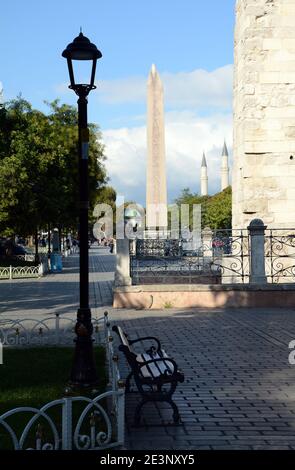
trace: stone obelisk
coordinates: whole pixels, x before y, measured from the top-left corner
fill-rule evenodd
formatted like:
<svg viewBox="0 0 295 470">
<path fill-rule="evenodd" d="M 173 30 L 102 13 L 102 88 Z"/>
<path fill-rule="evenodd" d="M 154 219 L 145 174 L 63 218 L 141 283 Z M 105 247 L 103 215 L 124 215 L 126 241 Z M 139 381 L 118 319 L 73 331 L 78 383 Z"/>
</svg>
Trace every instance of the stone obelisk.
<svg viewBox="0 0 295 470">
<path fill-rule="evenodd" d="M 148 236 L 163 234 L 167 233 L 167 189 L 166 178 L 165 145 L 164 109 L 163 86 L 156 68 L 153 64 L 148 78 L 147 91 L 147 167 L 146 200 L 146 224 Z"/>
</svg>

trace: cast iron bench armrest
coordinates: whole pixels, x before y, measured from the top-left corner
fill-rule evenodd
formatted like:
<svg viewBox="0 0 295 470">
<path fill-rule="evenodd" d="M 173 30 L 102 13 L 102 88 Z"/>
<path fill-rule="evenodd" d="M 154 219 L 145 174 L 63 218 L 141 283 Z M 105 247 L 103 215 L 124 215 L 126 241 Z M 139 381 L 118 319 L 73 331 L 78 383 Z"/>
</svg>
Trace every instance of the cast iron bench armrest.
<svg viewBox="0 0 295 470">
<path fill-rule="evenodd" d="M 180 420 L 179 410 L 176 404 L 171 398 L 174 393 L 179 382 L 184 382 L 184 374 L 179 370 L 175 361 L 167 355 L 161 348 L 161 343 L 156 337 L 150 336 L 138 338 L 130 340 L 127 335 L 120 326 L 114 325 L 112 330 L 118 334 L 120 341 L 119 350 L 122 351 L 131 369 L 126 380 L 126 392 L 131 392 L 130 385 L 131 378 L 133 379 L 138 391 L 141 395 L 142 399 L 137 405 L 135 410 L 134 421 L 137 426 L 140 421 L 140 413 L 144 404 L 148 402 L 164 401 L 170 405 L 173 411 L 173 420 L 175 424 L 179 424 Z M 152 346 L 149 351 L 137 353 L 133 350 L 132 345 L 136 343 L 144 342 L 145 341 L 153 341 L 156 345 Z M 147 391 L 145 387 L 149 387 Z"/>
<path fill-rule="evenodd" d="M 161 350 L 161 344 L 159 340 L 156 337 L 150 336 L 146 337 L 143 337 L 132 340 L 129 340 L 129 344 L 132 345 L 135 343 L 147 340 L 152 340 L 156 342 L 157 344 L 157 352 L 160 352 Z"/>
</svg>

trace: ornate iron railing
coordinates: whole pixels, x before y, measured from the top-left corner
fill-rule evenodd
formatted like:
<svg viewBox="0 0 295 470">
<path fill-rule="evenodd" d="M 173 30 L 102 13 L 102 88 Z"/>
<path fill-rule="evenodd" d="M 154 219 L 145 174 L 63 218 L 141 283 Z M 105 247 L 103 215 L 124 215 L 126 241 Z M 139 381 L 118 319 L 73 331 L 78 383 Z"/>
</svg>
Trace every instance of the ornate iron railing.
<svg viewBox="0 0 295 470">
<path fill-rule="evenodd" d="M 0 267 L 0 279 L 8 279 L 13 280 L 11 279 L 28 278 L 36 278 L 40 277 L 46 273 L 49 269 L 48 260 L 48 256 L 40 255 L 40 262 L 38 265 L 24 266 L 12 266 L 12 265 L 4 267 Z M 11 258 L 15 260 L 26 261 L 34 261 L 35 258 L 34 255 L 17 255 Z"/>
<path fill-rule="evenodd" d="M 265 265 L 268 282 L 275 283 L 289 283 L 295 281 L 295 229 L 270 229 L 265 231 Z"/>
<path fill-rule="evenodd" d="M 61 314 L 57 314 L 47 317 L 41 320 L 32 318 L 16 319 L 0 318 L 0 341 L 3 345 L 10 346 L 19 346 L 30 345 L 35 346 L 47 344 L 56 345 L 73 344 L 74 335 L 74 328 L 76 323 L 76 319 Z M 105 317 L 92 318 L 93 328 L 93 337 L 95 344 L 101 344 L 105 339 L 102 334 Z"/>
<path fill-rule="evenodd" d="M 35 278 L 40 276 L 41 274 L 40 269 L 40 265 L 36 266 L 29 266 L 15 267 L 11 266 L 7 267 L 0 267 L 0 279 L 7 279 L 28 278 Z"/>
<path fill-rule="evenodd" d="M 183 248 L 184 243 L 180 240 L 137 240 L 135 253 L 131 253 L 130 262 L 131 277 L 134 284 L 172 283 L 198 283 L 249 282 L 249 241 L 247 231 L 231 231 L 224 230 L 212 232 L 209 237 L 202 238 L 198 246 L 193 250 L 188 251 Z"/>
<path fill-rule="evenodd" d="M 211 270 L 219 273 L 221 278 L 221 283 L 248 283 L 249 281 L 250 258 L 249 251 L 249 235 L 247 230 L 217 230 L 213 232 L 212 241 L 212 256 L 207 250 L 207 256 L 212 257 L 211 264 L 212 262 Z M 203 256 L 206 255 L 206 248 L 202 250 Z"/>
<path fill-rule="evenodd" d="M 22 407 L 11 410 L 0 416 L 0 449 L 30 450 L 101 450 L 124 445 L 124 387 L 109 391 L 91 399 L 83 396 L 75 397 L 66 397 L 48 403 L 39 409 L 31 407 Z M 108 408 L 107 404 L 110 399 L 115 400 L 119 414 L 119 419 L 114 420 L 112 413 Z M 22 431 L 15 431 L 13 423 L 25 421 Z M 75 405 L 84 407 L 82 413 L 79 409 L 79 417 L 74 421 Z M 52 416 L 60 415 L 60 419 Z"/>
<path fill-rule="evenodd" d="M 173 240 L 169 239 L 165 240 L 159 239 L 160 240 L 150 239 L 137 239 L 136 242 L 136 257 L 155 257 L 153 256 L 161 257 L 168 257 L 181 256 L 182 252 L 181 240 Z"/>
<path fill-rule="evenodd" d="M 107 355 L 109 377 L 108 390 L 104 393 L 92 399 L 84 396 L 76 397 L 65 397 L 49 402 L 39 409 L 31 407 L 21 407 L 10 410 L 0 416 L 0 449 L 33 450 L 100 450 L 124 446 L 125 420 L 125 383 L 121 380 L 118 365 L 118 358 L 114 353 L 107 311 L 98 321 L 104 325 L 104 334 L 100 341 L 105 343 Z M 56 322 L 61 321 L 57 317 Z M 20 422 L 22 426 L 20 431 Z"/>
</svg>

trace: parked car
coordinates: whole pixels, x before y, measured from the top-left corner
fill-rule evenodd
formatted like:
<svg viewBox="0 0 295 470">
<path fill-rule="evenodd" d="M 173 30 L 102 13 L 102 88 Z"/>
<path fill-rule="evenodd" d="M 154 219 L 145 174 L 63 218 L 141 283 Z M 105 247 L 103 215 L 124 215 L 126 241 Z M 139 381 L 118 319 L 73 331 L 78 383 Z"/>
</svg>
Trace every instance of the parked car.
<svg viewBox="0 0 295 470">
<path fill-rule="evenodd" d="M 2 241 L 0 244 L 0 256 L 3 257 L 7 257 L 30 254 L 29 253 L 25 248 L 24 246 L 18 244 L 14 244 L 8 243 Z"/>
<path fill-rule="evenodd" d="M 29 254 L 29 253 L 25 248 L 25 247 L 19 244 L 15 245 L 13 245 L 12 254 L 15 255 L 22 255 Z"/>
</svg>

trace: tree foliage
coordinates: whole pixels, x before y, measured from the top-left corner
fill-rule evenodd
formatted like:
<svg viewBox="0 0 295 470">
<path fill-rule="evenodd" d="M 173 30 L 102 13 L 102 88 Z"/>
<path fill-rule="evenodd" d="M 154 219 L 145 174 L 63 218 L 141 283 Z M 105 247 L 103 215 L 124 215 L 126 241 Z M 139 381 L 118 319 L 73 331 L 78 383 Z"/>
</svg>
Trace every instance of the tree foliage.
<svg viewBox="0 0 295 470">
<path fill-rule="evenodd" d="M 0 111 L 0 232 L 8 234 L 16 233 L 24 235 L 33 234 L 37 227 L 46 227 L 49 222 L 53 226 L 58 226 L 66 228 L 77 227 L 79 178 L 78 169 L 78 145 L 77 112 L 74 107 L 55 101 L 47 104 L 49 108 L 48 115 L 36 110 L 24 99 L 19 97 L 3 105 Z M 107 180 L 105 168 L 103 163 L 105 158 L 98 127 L 92 124 L 88 127 L 90 132 L 89 153 L 89 171 L 90 211 L 95 203 L 98 188 L 105 185 Z"/>
<path fill-rule="evenodd" d="M 205 225 L 208 226 L 212 229 L 230 229 L 232 220 L 232 187 L 227 187 L 226 189 L 210 198 L 208 204 L 206 208 L 205 219 Z"/>
<path fill-rule="evenodd" d="M 231 228 L 232 208 L 232 190 L 230 186 L 223 191 L 212 196 L 199 196 L 198 194 L 194 194 L 190 192 L 189 188 L 185 188 L 175 202 L 179 207 L 183 204 L 188 204 L 190 207 L 190 223 L 192 226 L 193 208 L 193 204 L 201 204 L 202 212 L 202 228 L 208 226 L 212 229 L 227 229 Z"/>
</svg>

